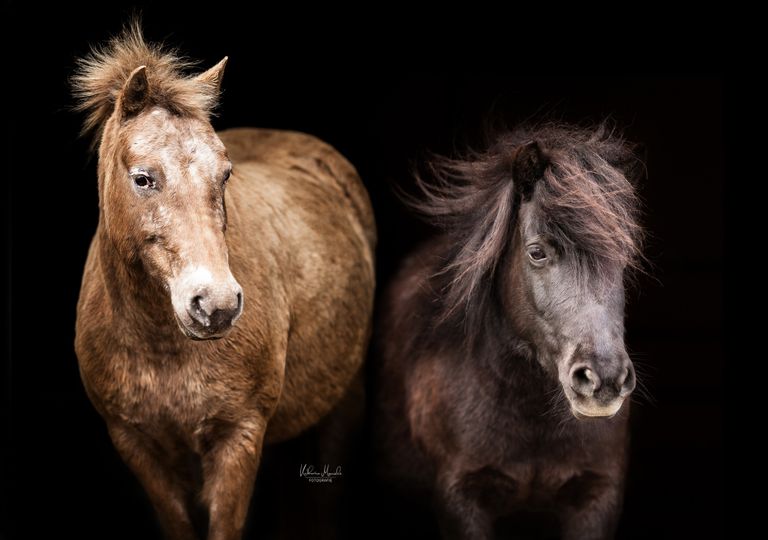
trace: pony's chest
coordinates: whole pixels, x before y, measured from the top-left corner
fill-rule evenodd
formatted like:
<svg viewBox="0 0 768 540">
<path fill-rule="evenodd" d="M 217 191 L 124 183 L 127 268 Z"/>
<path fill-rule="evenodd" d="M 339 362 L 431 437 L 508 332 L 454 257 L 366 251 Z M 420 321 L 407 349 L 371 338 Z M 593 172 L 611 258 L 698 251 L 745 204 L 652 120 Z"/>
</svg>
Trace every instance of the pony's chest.
<svg viewBox="0 0 768 540">
<path fill-rule="evenodd" d="M 470 430 L 471 438 L 462 440 L 462 450 L 468 464 L 464 474 L 464 483 L 479 489 L 478 493 L 494 493 L 501 506 L 507 505 L 511 508 L 521 505 L 542 505 L 566 503 L 572 500 L 580 501 L 602 486 L 611 473 L 614 462 L 595 447 L 608 446 L 610 441 L 599 438 L 592 440 L 580 434 L 569 434 L 561 425 L 539 418 L 532 422 L 529 417 L 521 415 L 502 415 L 488 413 L 485 425 L 475 424 L 476 431 Z"/>
<path fill-rule="evenodd" d="M 606 477 L 602 475 L 565 464 L 550 462 L 519 462 L 484 466 L 463 471 L 456 485 L 465 496 L 482 500 L 495 507 L 495 511 L 501 515 L 524 506 L 531 507 L 547 507 L 552 505 L 577 503 L 587 499 L 604 485 Z"/>
<path fill-rule="evenodd" d="M 210 382 L 211 377 L 195 362 L 179 362 L 175 365 L 154 365 L 147 362 L 140 361 L 132 363 L 114 362 L 110 370 L 112 384 L 107 386 L 107 391 L 103 393 L 103 404 L 110 416 L 116 417 L 128 423 L 139 426 L 148 431 L 155 429 L 164 429 L 169 426 L 191 431 L 221 408 L 222 394 L 216 386 Z"/>
</svg>

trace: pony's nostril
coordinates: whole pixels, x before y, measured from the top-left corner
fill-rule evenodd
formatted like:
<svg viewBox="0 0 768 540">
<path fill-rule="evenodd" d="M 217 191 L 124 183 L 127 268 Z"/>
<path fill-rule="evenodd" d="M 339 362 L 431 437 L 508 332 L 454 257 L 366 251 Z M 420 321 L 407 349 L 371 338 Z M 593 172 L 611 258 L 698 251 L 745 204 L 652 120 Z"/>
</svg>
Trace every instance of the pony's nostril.
<svg viewBox="0 0 768 540">
<path fill-rule="evenodd" d="M 205 326 L 209 326 L 210 322 L 209 314 L 208 314 L 203 306 L 204 297 L 201 295 L 195 295 L 190 302 L 190 308 L 189 313 L 196 321 Z"/>
<path fill-rule="evenodd" d="M 573 370 L 571 377 L 572 378 L 571 385 L 574 391 L 583 396 L 588 397 L 593 395 L 599 384 L 599 379 L 594 371 L 587 367 L 581 367 Z"/>
<path fill-rule="evenodd" d="M 636 383 L 635 373 L 633 368 L 631 366 L 626 369 L 625 375 L 619 384 L 620 392 L 620 396 L 623 397 L 629 394 L 634 390 Z"/>
<path fill-rule="evenodd" d="M 239 292 L 237 294 L 237 306 L 236 311 L 240 311 L 242 307 L 243 303 L 242 298 L 242 294 L 243 293 Z"/>
<path fill-rule="evenodd" d="M 618 377 L 616 383 L 619 388 L 621 388 L 626 380 L 629 374 L 629 369 L 627 368 L 626 367 L 622 374 Z"/>
<path fill-rule="evenodd" d="M 588 368 L 582 368 L 577 370 L 574 374 L 574 376 L 579 383 L 584 384 L 590 384 L 593 380 L 593 372 Z"/>
<path fill-rule="evenodd" d="M 191 301 L 191 306 L 195 313 L 204 313 L 204 311 L 201 305 L 202 297 L 201 295 L 196 295 Z"/>
</svg>

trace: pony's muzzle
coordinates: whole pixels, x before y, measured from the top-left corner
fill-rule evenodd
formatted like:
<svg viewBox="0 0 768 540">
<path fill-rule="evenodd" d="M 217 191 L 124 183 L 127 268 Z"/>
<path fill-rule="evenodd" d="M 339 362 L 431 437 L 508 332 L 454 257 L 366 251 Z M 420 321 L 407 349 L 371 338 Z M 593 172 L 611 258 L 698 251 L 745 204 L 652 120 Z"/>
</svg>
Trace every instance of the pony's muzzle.
<svg viewBox="0 0 768 540">
<path fill-rule="evenodd" d="M 186 305 L 186 311 L 192 321 L 192 333 L 199 338 L 207 338 L 220 337 L 233 327 L 242 312 L 243 304 L 243 297 L 242 288 L 233 279 L 232 282 L 223 284 L 208 284 L 198 288 L 190 293 Z"/>
<path fill-rule="evenodd" d="M 244 300 L 242 288 L 229 271 L 214 274 L 205 267 L 188 267 L 169 283 L 173 307 L 179 327 L 186 336 L 192 339 L 214 339 L 224 337 L 235 324 L 242 313 Z"/>
<path fill-rule="evenodd" d="M 566 392 L 571 403 L 574 414 L 581 417 L 610 417 L 617 413 L 626 397 L 634 390 L 636 382 L 634 367 L 628 358 L 622 358 L 618 360 L 604 360 L 593 358 L 573 365 L 568 376 L 570 392 Z"/>
</svg>

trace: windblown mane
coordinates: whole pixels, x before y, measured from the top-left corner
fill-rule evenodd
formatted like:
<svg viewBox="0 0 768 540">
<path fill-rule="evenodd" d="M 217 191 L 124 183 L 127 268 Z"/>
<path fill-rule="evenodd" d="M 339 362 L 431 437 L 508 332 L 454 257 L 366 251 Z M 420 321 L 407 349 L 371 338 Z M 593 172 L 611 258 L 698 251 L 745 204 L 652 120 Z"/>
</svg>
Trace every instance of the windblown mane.
<svg viewBox="0 0 768 540">
<path fill-rule="evenodd" d="M 138 21 L 134 21 L 127 26 L 121 34 L 111 39 L 105 46 L 93 49 L 89 55 L 78 60 L 76 73 L 71 80 L 74 95 L 77 101 L 76 110 L 87 113 L 83 128 L 83 134 L 94 134 L 94 141 L 98 142 L 105 122 L 112 115 L 116 100 L 133 70 L 145 65 L 149 86 L 148 100 L 153 104 L 161 106 L 177 114 L 202 117 L 207 117 L 217 103 L 218 93 L 216 86 L 197 80 L 191 75 L 185 75 L 184 71 L 194 66 L 194 62 L 179 57 L 175 51 L 164 49 L 161 45 L 145 43 Z"/>
<path fill-rule="evenodd" d="M 417 174 L 416 181 L 424 197 L 407 197 L 407 203 L 445 233 L 448 251 L 434 278 L 438 286 L 438 318 L 443 322 L 459 317 L 464 323 L 465 331 L 476 332 L 493 308 L 498 272 L 513 238 L 521 190 L 515 188 L 514 159 L 521 147 L 535 140 L 546 155 L 546 166 L 535 195 L 548 231 L 562 248 L 574 254 L 600 276 L 617 265 L 635 267 L 640 253 L 642 230 L 638 222 L 639 204 L 632 178 L 642 171 L 642 165 L 622 138 L 602 125 L 589 129 L 552 124 L 538 127 L 518 129 L 500 136 L 486 152 L 470 152 L 465 159 L 436 158 L 428 165 L 429 181 Z"/>
</svg>

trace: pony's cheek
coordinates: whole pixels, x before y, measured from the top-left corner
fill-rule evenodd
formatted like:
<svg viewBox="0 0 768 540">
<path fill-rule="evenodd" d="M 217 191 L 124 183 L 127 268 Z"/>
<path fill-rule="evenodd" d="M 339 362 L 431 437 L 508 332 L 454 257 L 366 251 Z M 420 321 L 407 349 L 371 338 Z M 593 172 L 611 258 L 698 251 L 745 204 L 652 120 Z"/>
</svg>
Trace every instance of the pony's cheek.
<svg viewBox="0 0 768 540">
<path fill-rule="evenodd" d="M 170 290 L 170 286 L 174 273 L 174 258 L 172 253 L 163 243 L 159 238 L 152 237 L 144 241 L 145 245 L 143 250 L 141 250 L 142 258 L 142 263 L 150 278 L 159 282 L 163 289 Z"/>
</svg>

